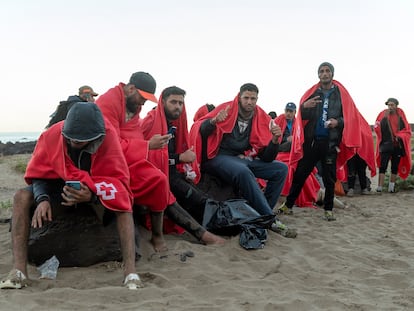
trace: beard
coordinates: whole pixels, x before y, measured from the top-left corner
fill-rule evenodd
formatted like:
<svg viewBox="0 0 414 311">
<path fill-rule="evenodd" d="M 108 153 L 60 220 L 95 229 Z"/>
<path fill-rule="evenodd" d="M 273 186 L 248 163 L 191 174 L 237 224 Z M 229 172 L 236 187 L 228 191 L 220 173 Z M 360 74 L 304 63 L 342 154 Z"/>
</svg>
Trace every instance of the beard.
<svg viewBox="0 0 414 311">
<path fill-rule="evenodd" d="M 141 106 L 136 103 L 133 96 L 127 96 L 126 99 L 126 107 L 127 111 L 134 114 L 134 115 L 140 112 L 141 108 Z"/>
<path fill-rule="evenodd" d="M 168 111 L 164 111 L 165 113 L 166 118 L 169 120 L 175 120 L 179 119 L 179 118 L 181 114 L 182 113 L 178 110 L 179 111 L 173 111 L 175 112 L 171 113 Z"/>
</svg>

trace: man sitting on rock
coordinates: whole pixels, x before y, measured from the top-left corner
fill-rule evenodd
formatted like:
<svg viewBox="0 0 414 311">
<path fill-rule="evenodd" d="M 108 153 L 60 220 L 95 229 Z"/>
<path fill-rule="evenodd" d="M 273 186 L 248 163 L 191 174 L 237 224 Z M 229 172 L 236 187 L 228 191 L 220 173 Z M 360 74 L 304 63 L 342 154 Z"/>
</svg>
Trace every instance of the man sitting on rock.
<svg viewBox="0 0 414 311">
<path fill-rule="evenodd" d="M 40 136 L 26 171 L 25 180 L 30 186 L 17 192 L 14 198 L 12 217 L 12 245 L 14 261 L 14 267 L 5 279 L 0 282 L 0 289 L 20 289 L 28 284 L 27 277 L 28 240 L 30 228 L 30 221 L 33 228 L 39 228 L 55 219 L 67 209 L 76 208 L 83 208 L 85 203 L 92 204 L 97 214 L 104 212 L 105 208 L 111 211 L 116 215 L 118 231 L 124 265 L 124 286 L 131 290 L 143 286 L 135 269 L 135 243 L 134 226 L 132 214 L 132 196 L 129 186 L 129 171 L 116 133 L 109 123 L 104 121 L 101 111 L 94 103 L 84 102 L 73 105 L 67 116 L 66 120 L 53 125 Z M 80 181 L 79 190 L 66 185 L 64 181 Z"/>
</svg>

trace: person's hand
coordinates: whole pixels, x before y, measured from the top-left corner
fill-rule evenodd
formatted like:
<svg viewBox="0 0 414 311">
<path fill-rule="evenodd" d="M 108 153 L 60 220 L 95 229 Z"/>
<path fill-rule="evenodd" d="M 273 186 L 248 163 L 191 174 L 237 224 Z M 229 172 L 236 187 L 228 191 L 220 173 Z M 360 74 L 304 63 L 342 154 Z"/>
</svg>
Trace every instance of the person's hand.
<svg viewBox="0 0 414 311">
<path fill-rule="evenodd" d="M 196 155 L 193 150 L 194 149 L 193 145 L 192 147 L 179 155 L 179 161 L 183 163 L 191 163 L 196 160 Z"/>
<path fill-rule="evenodd" d="M 78 203 L 86 202 L 90 201 L 92 197 L 92 193 L 88 187 L 85 184 L 81 183 L 81 189 L 77 190 L 69 186 L 65 185 L 63 188 L 63 193 L 61 194 L 63 199 L 62 205 L 67 206 L 72 206 Z"/>
<path fill-rule="evenodd" d="M 287 142 L 292 142 L 293 136 L 291 135 L 287 137 Z"/>
<path fill-rule="evenodd" d="M 328 124 L 327 127 L 330 128 L 334 128 L 338 126 L 338 121 L 336 119 L 332 118 L 331 117 L 328 121 L 327 119 Z"/>
<path fill-rule="evenodd" d="M 282 134 L 282 132 L 280 126 L 276 124 L 272 119 L 271 121 L 270 131 L 272 134 L 272 142 L 275 144 L 277 144 L 279 139 Z"/>
<path fill-rule="evenodd" d="M 158 134 L 153 135 L 149 141 L 149 148 L 150 150 L 161 149 L 165 147 L 168 143 L 172 136 L 171 134 L 162 135 Z"/>
<path fill-rule="evenodd" d="M 223 122 L 228 116 L 228 112 L 230 108 L 230 105 L 229 105 L 225 107 L 225 109 L 220 110 L 217 115 L 210 120 L 211 124 L 215 125 L 216 123 Z"/>
<path fill-rule="evenodd" d="M 306 108 L 312 108 L 317 107 L 315 106 L 319 104 L 323 101 L 320 98 L 320 96 L 316 96 L 314 97 L 309 99 L 303 103 L 303 107 Z"/>
<path fill-rule="evenodd" d="M 51 205 L 49 201 L 43 201 L 38 204 L 38 205 L 35 210 L 33 215 L 31 224 L 33 228 L 40 228 L 43 226 L 43 222 L 52 221 L 52 212 Z"/>
</svg>

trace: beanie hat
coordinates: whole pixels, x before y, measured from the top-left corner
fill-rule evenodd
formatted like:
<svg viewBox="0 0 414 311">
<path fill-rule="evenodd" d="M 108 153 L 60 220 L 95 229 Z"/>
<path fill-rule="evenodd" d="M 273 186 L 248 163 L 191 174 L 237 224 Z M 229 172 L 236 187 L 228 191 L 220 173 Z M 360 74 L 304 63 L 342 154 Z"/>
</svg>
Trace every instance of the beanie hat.
<svg viewBox="0 0 414 311">
<path fill-rule="evenodd" d="M 320 64 L 318 68 L 318 73 L 319 75 L 319 70 L 320 70 L 322 66 L 328 66 L 330 70 L 332 73 L 333 76 L 334 74 L 334 67 L 331 63 L 327 62 L 324 62 Z"/>
<path fill-rule="evenodd" d="M 105 125 L 102 113 L 96 104 L 88 102 L 80 102 L 73 104 L 68 113 L 62 129 L 62 134 L 65 138 L 82 142 L 86 142 L 94 140 L 99 138 L 105 135 Z"/>
</svg>

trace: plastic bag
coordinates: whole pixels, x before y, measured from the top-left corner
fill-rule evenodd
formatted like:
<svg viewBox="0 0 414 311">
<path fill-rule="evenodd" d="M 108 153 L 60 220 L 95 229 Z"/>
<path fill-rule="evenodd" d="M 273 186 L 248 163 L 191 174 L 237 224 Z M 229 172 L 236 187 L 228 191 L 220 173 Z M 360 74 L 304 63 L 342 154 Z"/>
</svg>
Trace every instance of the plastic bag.
<svg viewBox="0 0 414 311">
<path fill-rule="evenodd" d="M 267 230 L 275 220 L 275 215 L 268 215 L 262 216 L 248 204 L 246 200 L 238 199 L 222 201 L 208 200 L 206 203 L 203 221 L 203 226 L 210 231 L 222 235 L 236 235 L 240 233 L 240 245 L 246 249 L 255 249 L 262 248 L 267 237 Z"/>
<path fill-rule="evenodd" d="M 39 278 L 42 279 L 52 279 L 50 280 L 56 279 L 57 273 L 58 268 L 60 263 L 56 256 L 55 255 L 50 258 L 51 259 L 46 260 L 43 264 L 38 267 L 37 268 L 37 269 L 40 273 L 41 274 Z"/>
</svg>

